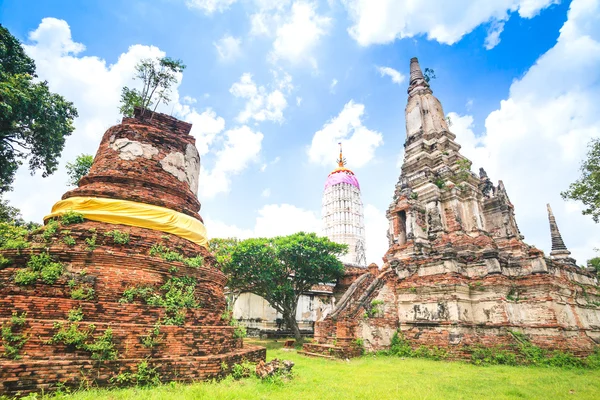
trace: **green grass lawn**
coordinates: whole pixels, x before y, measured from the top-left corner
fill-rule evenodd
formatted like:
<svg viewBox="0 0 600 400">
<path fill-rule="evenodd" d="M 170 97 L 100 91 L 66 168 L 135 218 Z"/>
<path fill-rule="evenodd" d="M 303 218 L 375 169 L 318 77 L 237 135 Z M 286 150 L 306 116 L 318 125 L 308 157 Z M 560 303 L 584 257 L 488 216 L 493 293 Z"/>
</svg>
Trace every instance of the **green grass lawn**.
<svg viewBox="0 0 600 400">
<path fill-rule="evenodd" d="M 84 391 L 55 397 L 81 400 L 102 399 L 312 399 L 543 399 L 600 399 L 600 371 L 594 370 L 534 367 L 476 366 L 460 362 L 448 362 L 419 359 L 406 359 L 384 356 L 368 356 L 348 361 L 334 361 L 309 358 L 297 355 L 295 351 L 285 351 L 281 349 L 281 341 L 250 341 L 268 347 L 267 357 L 293 360 L 295 376 L 291 381 L 276 383 L 264 383 L 254 377 L 238 381 L 229 378 L 219 382 L 188 384 L 169 384 L 158 387 Z"/>
</svg>

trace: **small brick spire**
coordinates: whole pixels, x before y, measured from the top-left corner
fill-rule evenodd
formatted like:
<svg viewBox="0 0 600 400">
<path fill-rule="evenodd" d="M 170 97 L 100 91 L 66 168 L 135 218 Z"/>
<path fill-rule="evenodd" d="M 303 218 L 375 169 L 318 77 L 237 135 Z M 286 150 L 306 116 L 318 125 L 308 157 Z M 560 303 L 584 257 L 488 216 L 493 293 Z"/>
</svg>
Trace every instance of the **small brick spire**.
<svg viewBox="0 0 600 400">
<path fill-rule="evenodd" d="M 547 208 L 550 227 L 552 250 L 550 253 L 550 257 L 557 259 L 564 259 L 569 258 L 570 252 L 567 248 L 562 238 L 557 224 L 551 208 L 549 204 L 547 204 Z"/>
</svg>

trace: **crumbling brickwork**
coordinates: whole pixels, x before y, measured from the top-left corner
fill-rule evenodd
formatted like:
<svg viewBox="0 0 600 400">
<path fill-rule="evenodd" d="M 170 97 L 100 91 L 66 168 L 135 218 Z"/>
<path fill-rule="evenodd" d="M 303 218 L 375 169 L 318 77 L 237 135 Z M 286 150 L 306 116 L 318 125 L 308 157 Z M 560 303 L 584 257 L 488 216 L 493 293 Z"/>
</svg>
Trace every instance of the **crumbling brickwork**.
<svg viewBox="0 0 600 400">
<path fill-rule="evenodd" d="M 0 254 L 6 261 L 0 270 L 0 324 L 11 326 L 14 313 L 25 318 L 19 330 L 27 339 L 14 357 L 2 357 L 0 372 L 0 394 L 11 394 L 54 389 L 57 385 L 78 386 L 86 383 L 105 385 L 122 373 L 134 373 L 141 362 L 146 361 L 156 372 L 162 381 L 189 381 L 216 377 L 226 373 L 231 365 L 245 359 L 256 362 L 265 359 L 265 348 L 245 346 L 227 319 L 225 298 L 223 292 L 226 276 L 216 267 L 214 257 L 206 248 L 175 235 L 138 227 L 84 220 L 69 224 L 52 222 L 30 235 L 28 248 L 0 250 Z M 200 204 L 195 196 L 200 159 L 189 131 L 192 126 L 160 113 L 142 119 L 138 109 L 136 118 L 125 118 L 123 123 L 109 129 L 104 136 L 89 174 L 81 180 L 79 187 L 65 194 L 63 198 L 85 196 L 127 200 L 167 207 L 199 219 Z M 41 255 L 60 266 L 54 278 L 45 276 L 43 272 L 31 281 L 23 281 L 21 274 L 33 269 L 30 262 Z M 97 346 L 107 331 L 113 335 L 105 344 L 111 352 L 101 353 Z M 4 337 L 0 347 L 0 354 L 7 352 L 10 341 Z M 61 338 L 61 327 L 66 329 Z"/>
<path fill-rule="evenodd" d="M 377 349 L 389 345 L 389 330 L 397 327 L 414 346 L 436 346 L 446 349 L 453 357 L 466 357 L 472 345 L 495 346 L 509 345 L 513 340 L 512 331 L 522 333 L 534 344 L 545 349 L 566 351 L 581 356 L 588 354 L 600 343 L 600 294 L 597 275 L 575 264 L 558 231 L 558 226 L 549 205 L 548 209 L 552 243 L 550 258 L 538 249 L 525 243 L 516 223 L 515 211 L 502 180 L 495 186 L 482 168 L 477 176 L 470 171 L 470 161 L 460 154 L 455 134 L 451 133 L 440 103 L 433 95 L 416 59 L 412 59 L 406 111 L 406 139 L 404 161 L 392 202 L 387 212 L 389 249 L 385 255 L 381 277 L 394 274 L 372 290 L 375 275 L 366 272 L 355 280 L 343 296 L 355 302 L 343 302 L 323 321 L 316 324 L 315 335 L 320 344 L 329 344 L 339 332 L 344 332 L 344 341 L 362 339 L 367 348 Z M 382 318 L 362 318 L 360 309 L 368 313 L 369 302 L 354 301 L 362 298 L 385 303 Z"/>
</svg>

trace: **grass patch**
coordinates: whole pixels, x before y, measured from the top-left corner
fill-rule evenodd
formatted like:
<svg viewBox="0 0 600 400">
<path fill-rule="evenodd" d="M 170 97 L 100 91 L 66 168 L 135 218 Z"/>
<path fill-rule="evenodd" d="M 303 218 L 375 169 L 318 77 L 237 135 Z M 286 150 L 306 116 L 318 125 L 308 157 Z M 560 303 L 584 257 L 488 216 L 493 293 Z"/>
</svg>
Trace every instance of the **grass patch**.
<svg viewBox="0 0 600 400">
<path fill-rule="evenodd" d="M 294 377 L 291 381 L 264 382 L 257 378 L 238 379 L 228 378 L 218 382 L 195 383 L 189 385 L 170 383 L 148 388 L 106 389 L 94 389 L 56 397 L 76 400 L 109 399 L 338 399 L 509 399 L 600 399 L 600 371 L 592 370 L 532 366 L 518 367 L 499 365 L 482 367 L 460 362 L 449 362 L 420 359 L 372 355 L 345 361 L 334 361 L 309 358 L 281 349 L 285 339 L 263 341 L 246 339 L 246 343 L 258 344 L 267 347 L 269 360 L 275 358 L 292 360 L 295 364 Z M 149 373 L 143 368 L 132 373 L 142 375 L 133 379 L 143 381 Z"/>
</svg>

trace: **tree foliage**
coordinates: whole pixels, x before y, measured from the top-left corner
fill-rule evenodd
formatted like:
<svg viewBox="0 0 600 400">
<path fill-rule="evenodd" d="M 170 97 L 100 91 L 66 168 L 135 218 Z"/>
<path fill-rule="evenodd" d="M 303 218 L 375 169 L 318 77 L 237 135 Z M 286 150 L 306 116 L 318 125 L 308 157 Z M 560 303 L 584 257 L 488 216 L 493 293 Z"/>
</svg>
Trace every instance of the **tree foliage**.
<svg viewBox="0 0 600 400">
<path fill-rule="evenodd" d="M 429 68 L 425 68 L 424 71 L 424 79 L 428 84 L 432 79 L 436 79 L 435 71 L 433 69 Z"/>
<path fill-rule="evenodd" d="M 177 82 L 177 74 L 181 73 L 186 67 L 181 60 L 177 60 L 167 57 L 153 59 L 142 59 L 136 66 L 136 74 L 134 78 L 142 81 L 142 89 L 140 90 L 133 88 L 123 87 L 121 97 L 121 105 L 119 109 L 122 114 L 129 117 L 133 116 L 134 108 L 139 107 L 144 111 L 154 105 L 154 112 L 160 103 L 167 105 L 170 101 L 171 86 Z"/>
<path fill-rule="evenodd" d="M 300 232 L 289 236 L 270 238 L 256 238 L 239 241 L 232 239 L 212 239 L 211 246 L 223 271 L 228 277 L 228 289 L 239 292 L 249 292 L 262 297 L 276 310 L 281 313 L 287 325 L 294 333 L 297 340 L 302 340 L 296 320 L 296 313 L 299 297 L 314 285 L 321 283 L 333 282 L 343 275 L 344 267 L 337 257 L 347 252 L 347 245 L 335 243 L 324 237 L 319 237 L 313 233 Z"/>
<path fill-rule="evenodd" d="M 74 162 L 70 162 L 66 164 L 67 174 L 69 177 L 68 184 L 71 186 L 77 186 L 80 180 L 83 176 L 87 175 L 92 165 L 94 157 L 88 154 L 81 154 L 77 156 Z"/>
<path fill-rule="evenodd" d="M 580 169 L 582 173 L 581 177 L 569 186 L 569 189 L 560 194 L 566 200 L 574 200 L 581 201 L 586 207 L 581 213 L 585 215 L 591 215 L 595 223 L 600 222 L 600 138 L 596 138 L 591 140 L 588 145 L 589 149 L 587 157 L 583 162 Z"/>
<path fill-rule="evenodd" d="M 77 116 L 77 112 L 72 103 L 65 100 L 62 96 L 50 92 L 46 81 L 34 82 L 36 77 L 34 61 L 26 55 L 21 43 L 5 28 L 0 25 L 0 194 L 10 190 L 16 172 L 23 160 L 28 159 L 31 174 L 40 169 L 45 177 L 55 172 L 58 166 L 58 159 L 64 147 L 65 139 L 74 130 L 73 121 Z"/>
</svg>

